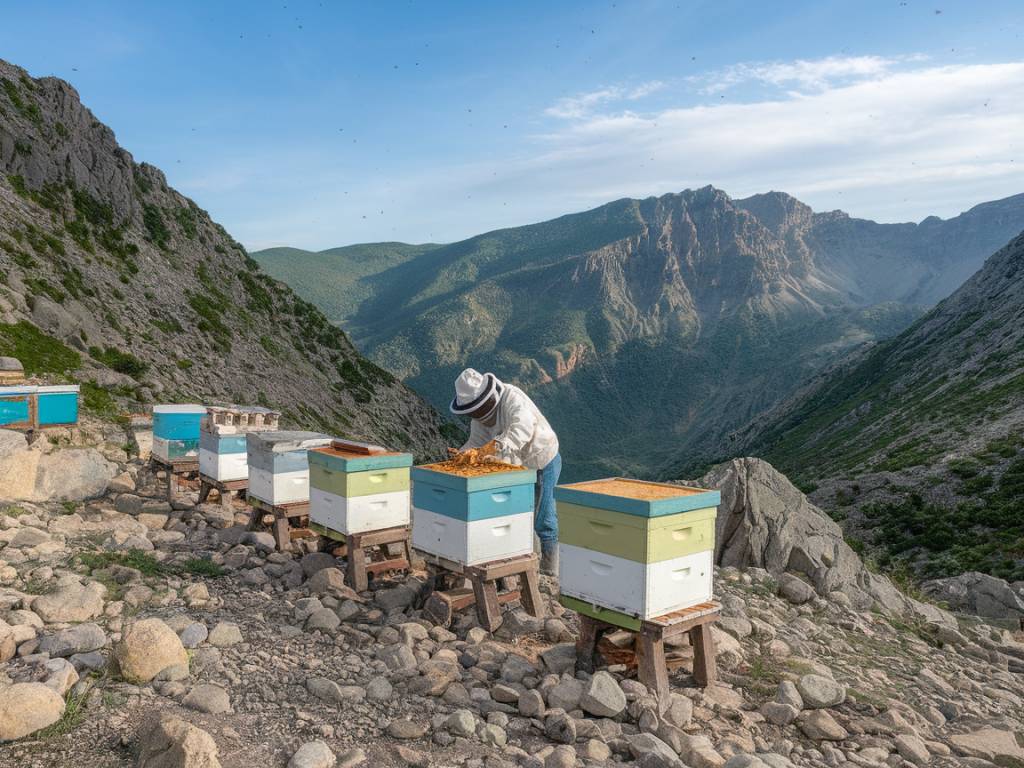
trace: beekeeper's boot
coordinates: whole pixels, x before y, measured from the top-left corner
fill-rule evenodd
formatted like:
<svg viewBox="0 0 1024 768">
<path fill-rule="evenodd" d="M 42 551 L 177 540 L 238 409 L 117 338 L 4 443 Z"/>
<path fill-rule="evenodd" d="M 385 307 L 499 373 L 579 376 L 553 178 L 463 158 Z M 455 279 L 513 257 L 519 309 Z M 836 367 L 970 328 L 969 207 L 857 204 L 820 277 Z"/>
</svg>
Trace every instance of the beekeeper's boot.
<svg viewBox="0 0 1024 768">
<path fill-rule="evenodd" d="M 541 562 L 540 569 L 542 574 L 549 576 L 558 577 L 559 573 L 559 551 L 557 542 L 542 542 Z"/>
</svg>

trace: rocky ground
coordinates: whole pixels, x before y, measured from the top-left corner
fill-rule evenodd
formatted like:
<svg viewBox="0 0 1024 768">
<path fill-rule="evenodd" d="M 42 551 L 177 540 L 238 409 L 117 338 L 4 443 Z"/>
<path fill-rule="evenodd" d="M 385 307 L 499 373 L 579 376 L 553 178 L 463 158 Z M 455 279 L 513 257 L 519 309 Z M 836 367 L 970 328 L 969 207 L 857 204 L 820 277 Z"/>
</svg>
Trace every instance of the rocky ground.
<svg viewBox="0 0 1024 768">
<path fill-rule="evenodd" d="M 1009 630 L 950 615 L 934 606 L 898 611 L 836 587 L 823 593 L 813 578 L 755 568 L 722 567 L 716 574 L 716 594 L 725 612 L 716 632 L 721 682 L 706 690 L 695 687 L 685 662 L 672 676 L 672 699 L 663 706 L 621 666 L 574 675 L 575 616 L 551 598 L 555 583 L 543 584 L 552 616 L 541 622 L 513 608 L 494 637 L 465 614 L 450 631 L 425 622 L 415 604 L 422 574 L 384 582 L 359 595 L 344 585 L 343 564 L 326 553 L 284 554 L 273 551 L 269 534 L 244 532 L 245 508 L 165 502 L 159 479 L 138 461 L 125 461 L 105 497 L 85 503 L 20 503 L 0 511 L 0 739 L 0 767 L 189 768 L 376 766 L 558 767 L 611 765 L 778 768 L 789 766 L 1024 766 L 1024 643 Z M 755 505 L 763 515 L 770 504 L 751 495 L 753 468 L 742 483 L 723 478 L 723 513 Z M 792 548 L 791 561 L 815 556 Z"/>
</svg>

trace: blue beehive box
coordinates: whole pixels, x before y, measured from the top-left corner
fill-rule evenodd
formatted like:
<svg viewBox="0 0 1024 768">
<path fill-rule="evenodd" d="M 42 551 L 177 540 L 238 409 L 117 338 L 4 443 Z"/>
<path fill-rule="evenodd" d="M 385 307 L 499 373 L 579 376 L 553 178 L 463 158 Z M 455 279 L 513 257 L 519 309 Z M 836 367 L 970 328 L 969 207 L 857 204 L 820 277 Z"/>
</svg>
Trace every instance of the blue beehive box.
<svg viewBox="0 0 1024 768">
<path fill-rule="evenodd" d="M 412 468 L 413 498 L 413 546 L 422 552 L 463 565 L 473 565 L 526 555 L 533 552 L 533 520 L 536 471 L 516 467 L 483 475 L 465 476 L 439 465 L 427 465 Z"/>
<path fill-rule="evenodd" d="M 61 385 L 57 386 L 39 386 L 37 392 L 37 426 L 75 425 L 78 420 L 79 398 L 80 387 L 76 385 Z"/>
<path fill-rule="evenodd" d="M 198 459 L 201 421 L 206 412 L 205 406 L 196 404 L 158 405 L 153 408 L 153 455 L 167 462 Z"/>
</svg>

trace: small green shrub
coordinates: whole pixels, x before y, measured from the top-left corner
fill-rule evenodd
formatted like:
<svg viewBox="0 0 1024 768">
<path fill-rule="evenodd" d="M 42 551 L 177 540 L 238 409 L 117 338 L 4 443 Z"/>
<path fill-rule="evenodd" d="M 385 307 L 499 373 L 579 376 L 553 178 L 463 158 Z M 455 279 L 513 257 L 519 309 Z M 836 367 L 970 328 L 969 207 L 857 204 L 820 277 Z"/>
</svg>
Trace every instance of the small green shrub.
<svg viewBox="0 0 1024 768">
<path fill-rule="evenodd" d="M 131 354 L 112 347 L 101 349 L 95 346 L 89 348 L 89 354 L 95 360 L 118 372 L 123 373 L 137 379 L 141 378 L 149 370 L 149 365 Z"/>
<path fill-rule="evenodd" d="M 171 236 L 170 232 L 165 223 L 159 207 L 153 204 L 147 203 L 143 205 L 143 222 L 149 236 L 150 241 L 157 245 L 160 249 L 166 249 Z"/>
<path fill-rule="evenodd" d="M 15 324 L 0 324 L 0 355 L 11 356 L 19 358 L 27 375 L 44 374 L 63 374 L 80 367 L 81 359 L 78 353 L 58 340 L 44 333 L 28 321 L 21 321 Z"/>
</svg>

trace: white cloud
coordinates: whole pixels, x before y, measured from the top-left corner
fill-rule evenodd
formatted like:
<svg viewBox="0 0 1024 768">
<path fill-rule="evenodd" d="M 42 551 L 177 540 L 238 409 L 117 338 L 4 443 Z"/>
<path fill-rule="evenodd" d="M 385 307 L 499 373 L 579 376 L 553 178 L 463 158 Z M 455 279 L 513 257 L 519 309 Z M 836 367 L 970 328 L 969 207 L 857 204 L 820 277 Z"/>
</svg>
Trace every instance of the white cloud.
<svg viewBox="0 0 1024 768">
<path fill-rule="evenodd" d="M 545 110 L 545 114 L 553 117 L 565 119 L 577 119 L 586 117 L 592 113 L 598 106 L 609 103 L 639 100 L 666 87 L 663 81 L 649 81 L 632 87 L 620 86 L 611 86 L 561 99 L 552 106 Z"/>
<path fill-rule="evenodd" d="M 689 82 L 697 84 L 703 94 L 716 94 L 743 83 L 754 82 L 780 87 L 787 87 L 805 90 L 821 90 L 841 83 L 881 77 L 888 74 L 899 64 L 924 60 L 922 56 L 898 57 L 868 56 L 831 56 L 815 60 L 799 60 L 788 62 L 739 63 L 707 74 L 688 78 Z"/>
<path fill-rule="evenodd" d="M 844 209 L 853 215 L 885 221 L 917 220 L 931 214 L 949 217 L 979 202 L 1024 192 L 1024 61 L 945 66 L 903 58 L 897 63 L 808 67 L 798 61 L 761 72 L 762 82 L 773 78 L 785 89 L 741 103 L 709 95 L 677 106 L 643 111 L 642 86 L 614 86 L 560 101 L 557 112 L 548 111 L 550 130 L 506 151 L 453 166 L 436 167 L 429 159 L 399 172 L 368 176 L 334 166 L 319 154 L 272 153 L 260 157 L 260 187 L 273 205 L 234 210 L 225 223 L 249 244 L 276 242 L 323 248 L 350 242 L 387 239 L 450 241 L 496 228 L 536 222 L 624 197 L 643 197 L 712 184 L 737 197 L 777 188 L 795 195 L 818 210 Z M 285 189 L 281 179 L 301 179 Z M 784 87 L 799 82 L 800 93 Z M 664 87 L 660 102 L 673 95 Z"/>
</svg>

